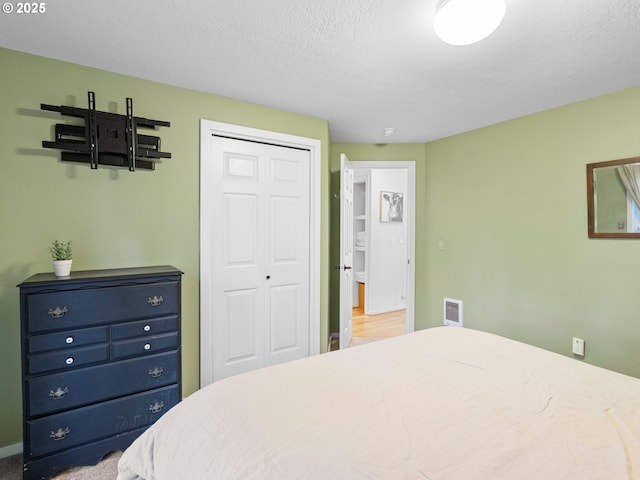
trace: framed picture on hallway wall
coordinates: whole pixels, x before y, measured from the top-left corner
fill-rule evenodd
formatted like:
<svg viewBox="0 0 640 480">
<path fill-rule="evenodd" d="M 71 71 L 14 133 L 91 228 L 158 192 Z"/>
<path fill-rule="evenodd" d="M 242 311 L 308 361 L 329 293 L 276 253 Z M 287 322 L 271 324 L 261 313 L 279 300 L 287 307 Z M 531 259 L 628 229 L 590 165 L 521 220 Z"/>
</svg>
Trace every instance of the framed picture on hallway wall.
<svg viewBox="0 0 640 480">
<path fill-rule="evenodd" d="M 403 222 L 403 193 L 380 191 L 380 222 Z"/>
</svg>

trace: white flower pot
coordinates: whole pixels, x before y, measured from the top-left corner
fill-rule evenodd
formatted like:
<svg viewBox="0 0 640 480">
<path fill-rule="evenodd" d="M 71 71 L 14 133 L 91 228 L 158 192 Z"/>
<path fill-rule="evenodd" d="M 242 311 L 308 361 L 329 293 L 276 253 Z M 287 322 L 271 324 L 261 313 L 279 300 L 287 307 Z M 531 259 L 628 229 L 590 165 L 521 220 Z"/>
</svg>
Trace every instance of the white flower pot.
<svg viewBox="0 0 640 480">
<path fill-rule="evenodd" d="M 72 260 L 58 260 L 53 262 L 54 273 L 56 277 L 65 277 L 70 275 Z"/>
</svg>

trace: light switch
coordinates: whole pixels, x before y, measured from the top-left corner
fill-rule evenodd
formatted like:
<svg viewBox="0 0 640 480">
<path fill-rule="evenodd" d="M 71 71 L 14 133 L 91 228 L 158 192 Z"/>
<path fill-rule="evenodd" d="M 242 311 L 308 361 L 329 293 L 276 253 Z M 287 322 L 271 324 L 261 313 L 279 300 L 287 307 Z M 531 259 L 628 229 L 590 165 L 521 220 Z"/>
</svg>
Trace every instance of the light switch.
<svg viewBox="0 0 640 480">
<path fill-rule="evenodd" d="M 445 241 L 441 239 L 439 240 L 438 241 L 437 246 L 438 250 L 443 251 L 445 250 Z"/>
</svg>

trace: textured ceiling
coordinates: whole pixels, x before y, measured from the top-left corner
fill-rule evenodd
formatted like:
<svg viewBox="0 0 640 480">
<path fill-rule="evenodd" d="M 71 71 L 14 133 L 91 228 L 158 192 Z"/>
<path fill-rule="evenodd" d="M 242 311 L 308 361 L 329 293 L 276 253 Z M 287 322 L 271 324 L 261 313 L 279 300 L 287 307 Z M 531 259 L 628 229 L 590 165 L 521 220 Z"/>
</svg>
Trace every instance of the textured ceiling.
<svg viewBox="0 0 640 480">
<path fill-rule="evenodd" d="M 0 13 L 0 46 L 8 48 L 287 110 L 328 120 L 333 143 L 377 143 L 424 142 L 640 84 L 640 0 L 506 0 L 507 11 L 503 23 L 489 38 L 473 46 L 455 47 L 444 44 L 434 34 L 432 24 L 437 0 L 194 0 L 187 2 L 164 0 L 48 0 L 45 14 Z M 388 138 L 382 133 L 385 127 L 395 127 L 396 133 Z"/>
</svg>

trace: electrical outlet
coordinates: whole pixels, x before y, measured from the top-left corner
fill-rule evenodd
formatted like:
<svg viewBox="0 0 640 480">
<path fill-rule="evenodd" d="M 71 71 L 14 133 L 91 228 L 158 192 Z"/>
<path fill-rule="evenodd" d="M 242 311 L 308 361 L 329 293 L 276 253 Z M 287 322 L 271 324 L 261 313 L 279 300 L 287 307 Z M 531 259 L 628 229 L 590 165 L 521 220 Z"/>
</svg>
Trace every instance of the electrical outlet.
<svg viewBox="0 0 640 480">
<path fill-rule="evenodd" d="M 580 356 L 584 356 L 585 354 L 585 343 L 584 339 L 573 337 L 572 344 L 572 351 L 574 355 Z"/>
</svg>

